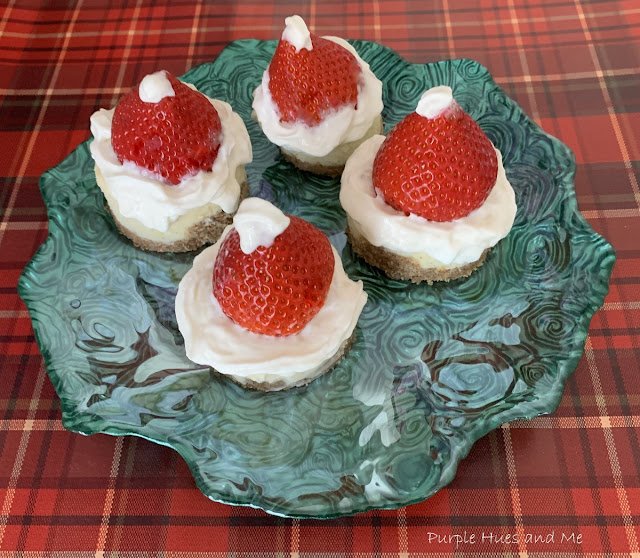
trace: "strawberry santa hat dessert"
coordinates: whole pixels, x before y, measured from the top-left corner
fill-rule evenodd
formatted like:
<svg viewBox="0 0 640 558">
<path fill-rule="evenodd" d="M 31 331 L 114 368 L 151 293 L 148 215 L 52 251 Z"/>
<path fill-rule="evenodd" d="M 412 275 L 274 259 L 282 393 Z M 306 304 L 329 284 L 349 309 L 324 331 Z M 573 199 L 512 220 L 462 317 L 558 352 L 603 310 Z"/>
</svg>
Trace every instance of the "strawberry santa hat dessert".
<svg viewBox="0 0 640 558">
<path fill-rule="evenodd" d="M 310 32 L 300 16 L 292 16 L 285 19 L 286 26 L 269 66 L 263 75 L 262 81 L 254 94 L 253 108 L 257 119 L 269 140 L 279 146 L 285 158 L 301 169 L 331 176 L 340 175 L 348 157 L 362 141 L 382 131 L 382 85 L 349 43 L 337 37 L 320 37 Z"/>
<path fill-rule="evenodd" d="M 242 120 L 226 102 L 208 98 L 191 85 L 183 83 L 167 72 L 161 71 L 146 76 L 140 84 L 123 97 L 114 109 L 98 111 L 91 116 L 91 130 L 94 137 L 90 149 L 95 165 L 96 178 L 119 230 L 141 248 L 154 251 L 189 251 L 216 240 L 235 212 L 242 194 L 246 194 L 246 177 L 244 165 L 252 160 L 252 149 L 246 128 Z"/>
<path fill-rule="evenodd" d="M 216 244 L 206 249 L 195 258 L 193 265 L 180 282 L 175 304 L 177 323 L 184 338 L 187 357 L 196 363 L 210 366 L 244 386 L 267 391 L 278 390 L 306 384 L 334 366 L 348 349 L 358 318 L 367 299 L 362 283 L 351 281 L 344 272 L 339 255 L 322 232 L 309 223 L 295 216 L 287 216 L 268 202 L 258 198 L 247 198 L 241 203 L 233 221 Z"/>
<path fill-rule="evenodd" d="M 370 264 L 381 269 L 390 277 L 418 282 L 446 281 L 467 276 L 482 264 L 489 249 L 509 233 L 517 211 L 514 192 L 505 175 L 501 155 L 474 120 L 454 101 L 450 87 L 441 86 L 430 89 L 423 94 L 414 113 L 410 114 L 386 136 L 374 136 L 358 148 L 348 161 L 342 176 L 340 201 L 348 216 L 348 236 L 353 249 Z"/>
</svg>

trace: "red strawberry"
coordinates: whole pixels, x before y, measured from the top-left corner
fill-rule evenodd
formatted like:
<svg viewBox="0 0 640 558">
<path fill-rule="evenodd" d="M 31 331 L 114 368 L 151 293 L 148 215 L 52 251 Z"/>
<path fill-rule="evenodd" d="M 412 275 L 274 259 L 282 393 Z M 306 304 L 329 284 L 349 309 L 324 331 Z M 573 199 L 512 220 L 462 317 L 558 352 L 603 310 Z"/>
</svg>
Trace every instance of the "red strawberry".
<svg viewBox="0 0 640 558">
<path fill-rule="evenodd" d="M 333 251 L 327 238 L 322 232 L 308 222 L 290 215 L 290 224 L 274 241 L 270 247 L 260 246 L 248 255 L 241 250 L 239 235 L 235 229 L 230 232 L 222 243 L 214 266 L 213 277 L 213 292 L 224 313 L 237 324 L 254 333 L 276 336 L 286 336 L 299 332 L 318 312 L 323 305 L 332 280 L 334 265 Z"/>
<path fill-rule="evenodd" d="M 357 87 L 361 69 L 355 57 L 346 49 L 330 40 L 319 37 L 311 33 L 312 50 L 302 49 L 297 52 L 292 44 L 284 40 L 280 40 L 269 67 L 269 91 L 280 112 L 280 122 L 302 121 L 311 127 L 321 122 L 326 112 L 348 105 L 356 107 L 358 92 Z"/>
<path fill-rule="evenodd" d="M 191 89 L 167 72 L 167 76 L 175 92 L 175 96 L 162 98 L 158 103 L 142 102 L 136 87 L 121 99 L 115 110 L 112 125 L 112 146 L 120 162 L 129 161 L 162 177 L 170 184 L 177 185 L 185 177 L 201 170 L 210 171 L 216 158 L 220 143 L 221 123 L 217 112 L 204 95 Z"/>
<path fill-rule="evenodd" d="M 406 214 L 415 214 L 432 221 L 451 221 L 465 216 L 484 203 L 496 181 L 498 167 L 496 153 L 490 141 L 475 121 L 458 106 L 455 102 L 437 118 L 428 119 L 415 112 L 410 114 L 390 132 L 377 154 L 373 168 L 373 185 L 382 195 L 386 203 L 395 209 Z"/>
</svg>

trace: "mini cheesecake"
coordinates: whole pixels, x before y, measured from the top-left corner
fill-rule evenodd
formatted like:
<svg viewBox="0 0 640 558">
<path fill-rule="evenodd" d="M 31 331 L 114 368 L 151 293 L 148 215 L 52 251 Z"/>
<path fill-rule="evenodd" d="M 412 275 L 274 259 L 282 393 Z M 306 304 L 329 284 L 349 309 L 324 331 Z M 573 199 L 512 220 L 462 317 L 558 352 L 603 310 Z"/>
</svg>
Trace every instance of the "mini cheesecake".
<svg viewBox="0 0 640 558">
<path fill-rule="evenodd" d="M 263 75 L 262 82 L 255 91 L 253 104 L 254 114 L 268 139 L 279 146 L 284 157 L 300 169 L 324 175 L 336 176 L 341 173 L 348 158 L 363 141 L 382 132 L 382 84 L 349 43 L 337 37 L 320 37 L 310 32 L 305 23 L 298 15 L 285 19 L 286 26 L 269 66 Z"/>
<path fill-rule="evenodd" d="M 347 214 L 348 238 L 354 251 L 370 264 L 382 270 L 391 278 L 419 282 L 447 281 L 467 276 L 481 266 L 491 248 L 509 233 L 516 215 L 515 194 L 506 176 L 501 155 L 474 120 L 456 103 L 449 87 L 440 86 L 430 89 L 422 95 L 415 112 L 411 113 L 392 130 L 387 137 L 376 135 L 359 146 L 347 162 L 341 181 L 340 201 Z"/>
<path fill-rule="evenodd" d="M 233 221 L 216 244 L 204 250 L 195 258 L 193 265 L 180 282 L 175 304 L 177 322 L 185 343 L 186 356 L 195 363 L 208 366 L 243 386 L 264 391 L 272 391 L 305 385 L 334 367 L 350 348 L 359 316 L 367 300 L 361 281 L 354 282 L 345 274 L 339 255 L 322 232 L 309 223 L 297 217 L 285 215 L 273 205 L 259 198 L 248 198 L 241 203 Z"/>
<path fill-rule="evenodd" d="M 96 182 L 102 191 L 117 228 L 137 246 L 146 250 L 162 252 L 180 252 L 194 250 L 205 244 L 215 242 L 229 223 L 240 201 L 248 192 L 244 165 L 252 160 L 251 143 L 243 121 L 226 102 L 208 98 L 190 84 L 183 83 L 167 72 L 161 71 L 145 77 L 140 84 L 123 97 L 114 109 L 98 111 L 91 116 L 91 130 L 94 138 L 89 148 L 95 163 Z"/>
</svg>

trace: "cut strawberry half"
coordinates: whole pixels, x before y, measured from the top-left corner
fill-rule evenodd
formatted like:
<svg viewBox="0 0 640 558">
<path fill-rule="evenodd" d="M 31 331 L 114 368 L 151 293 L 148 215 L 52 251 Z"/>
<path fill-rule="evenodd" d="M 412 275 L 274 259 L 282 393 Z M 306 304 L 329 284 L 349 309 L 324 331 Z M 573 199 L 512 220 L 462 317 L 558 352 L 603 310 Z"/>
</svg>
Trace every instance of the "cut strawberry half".
<svg viewBox="0 0 640 558">
<path fill-rule="evenodd" d="M 312 48 L 298 48 L 286 39 L 286 30 L 278 44 L 268 70 L 270 94 L 279 111 L 281 122 L 301 121 L 310 126 L 318 125 L 323 119 L 326 113 L 344 106 L 357 107 L 358 85 L 361 69 L 354 55 L 346 49 L 334 42 L 309 32 L 300 17 L 287 18 L 287 26 L 294 19 Z"/>
<path fill-rule="evenodd" d="M 416 112 L 410 114 L 390 132 L 376 155 L 373 167 L 373 187 L 381 194 L 388 205 L 406 214 L 414 214 L 432 221 L 446 222 L 464 217 L 483 204 L 496 182 L 498 167 L 496 152 L 491 142 L 476 122 L 452 99 L 438 114 L 428 118 Z M 434 88 L 426 93 L 423 97 L 438 89 L 438 103 L 442 97 L 441 90 L 451 90 L 447 88 Z"/>
<path fill-rule="evenodd" d="M 177 185 L 185 178 L 200 171 L 211 171 L 220 146 L 221 124 L 217 111 L 205 96 L 182 83 L 166 71 L 166 78 L 174 95 L 165 96 L 156 102 L 146 102 L 141 99 L 137 86 L 122 98 L 115 109 L 112 124 L 112 145 L 120 163 L 130 162 L 160 177 L 170 184 Z"/>
<path fill-rule="evenodd" d="M 313 225 L 295 216 L 290 216 L 289 225 L 275 239 L 269 247 L 259 246 L 249 254 L 242 251 L 239 233 L 233 228 L 223 241 L 214 265 L 213 276 L 213 292 L 223 312 L 238 325 L 254 333 L 275 336 L 287 336 L 300 332 L 323 306 L 332 280 L 335 262 L 331 246 L 326 236 Z"/>
</svg>

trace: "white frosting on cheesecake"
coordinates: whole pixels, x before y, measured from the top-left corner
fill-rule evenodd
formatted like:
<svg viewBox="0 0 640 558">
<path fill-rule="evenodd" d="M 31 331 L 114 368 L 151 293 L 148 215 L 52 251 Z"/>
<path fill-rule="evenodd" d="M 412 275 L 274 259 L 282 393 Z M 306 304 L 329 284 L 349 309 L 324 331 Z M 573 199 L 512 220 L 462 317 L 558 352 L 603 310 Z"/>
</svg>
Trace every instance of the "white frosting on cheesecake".
<svg viewBox="0 0 640 558">
<path fill-rule="evenodd" d="M 154 174 L 130 162 L 120 163 L 111 144 L 111 129 L 114 110 L 100 109 L 91 116 L 91 130 L 94 138 L 90 146 L 91 154 L 102 178 L 98 183 L 108 201 L 116 200 L 117 204 L 109 204 L 116 217 L 122 216 L 138 223 L 149 229 L 165 232 L 182 216 L 201 209 L 205 205 L 214 204 L 227 213 L 233 213 L 238 206 L 241 185 L 237 177 L 244 177 L 244 172 L 237 172 L 238 168 L 252 161 L 252 150 L 248 132 L 240 116 L 234 112 L 228 103 L 206 97 L 218 112 L 221 123 L 220 147 L 211 171 L 201 171 L 186 177 L 177 185 L 170 185 Z"/>
<path fill-rule="evenodd" d="M 166 97 L 175 97 L 175 92 L 171 83 L 167 77 L 166 71 L 161 70 L 159 71 L 145 76 L 138 87 L 138 95 L 143 102 L 152 103 L 157 103 Z"/>
<path fill-rule="evenodd" d="M 264 72 L 261 83 L 254 93 L 253 108 L 263 131 L 270 141 L 294 154 L 299 153 L 317 157 L 325 156 L 344 143 L 353 142 L 362 138 L 378 119 L 383 107 L 382 98 L 382 84 L 373 73 L 368 64 L 361 59 L 353 47 L 346 41 L 338 37 L 326 36 L 324 38 L 332 41 L 349 51 L 355 58 L 361 69 L 358 84 L 358 93 L 356 107 L 344 106 L 325 115 L 321 123 L 315 126 L 310 126 L 303 122 L 281 122 L 278 108 L 270 94 L 269 85 L 269 69 Z M 298 24 L 287 24 L 282 37 L 294 45 L 301 44 L 298 40 Z"/>
<path fill-rule="evenodd" d="M 498 164 L 498 172 L 496 182 L 484 203 L 465 217 L 448 222 L 431 221 L 413 214 L 408 216 L 386 204 L 382 196 L 374 190 L 372 177 L 374 160 L 385 138 L 380 134 L 364 142 L 348 160 L 342 175 L 340 202 L 351 220 L 355 221 L 357 229 L 372 245 L 384 247 L 392 252 L 412 258 L 423 267 L 456 267 L 478 260 L 484 250 L 493 246 L 510 232 L 516 213 L 515 194 L 506 176 L 500 151 L 496 149 Z"/>
<path fill-rule="evenodd" d="M 415 112 L 424 117 L 431 119 L 436 118 L 446 111 L 454 102 L 452 90 L 449 86 L 436 86 L 425 91 L 421 97 L 416 108 Z"/>
<path fill-rule="evenodd" d="M 241 250 L 246 254 L 250 254 L 260 246 L 269 248 L 273 243 L 275 238 L 279 235 L 289 226 L 290 218 L 272 204 L 260 198 L 254 197 L 242 201 L 233 219 L 234 226 L 239 236 Z"/>
<path fill-rule="evenodd" d="M 295 15 L 285 19 L 285 28 L 282 34 L 282 39 L 292 44 L 298 53 L 301 49 L 312 50 L 313 48 L 309 30 L 301 16 Z"/>
<path fill-rule="evenodd" d="M 280 337 L 259 334 L 248 331 L 235 323 L 223 313 L 213 293 L 212 279 L 214 264 L 220 247 L 232 227 L 230 225 L 216 244 L 206 249 L 194 259 L 193 267 L 188 271 L 179 284 L 175 308 L 178 325 L 184 339 L 187 357 L 195 363 L 210 366 L 242 383 L 249 381 L 258 383 L 267 382 L 271 384 L 283 382 L 285 386 L 293 386 L 312 379 L 325 370 L 325 364 L 332 360 L 352 334 L 367 298 L 361 281 L 354 282 L 345 274 L 340 257 L 333 247 L 335 266 L 330 287 L 323 307 L 300 332 L 292 335 Z"/>
</svg>

